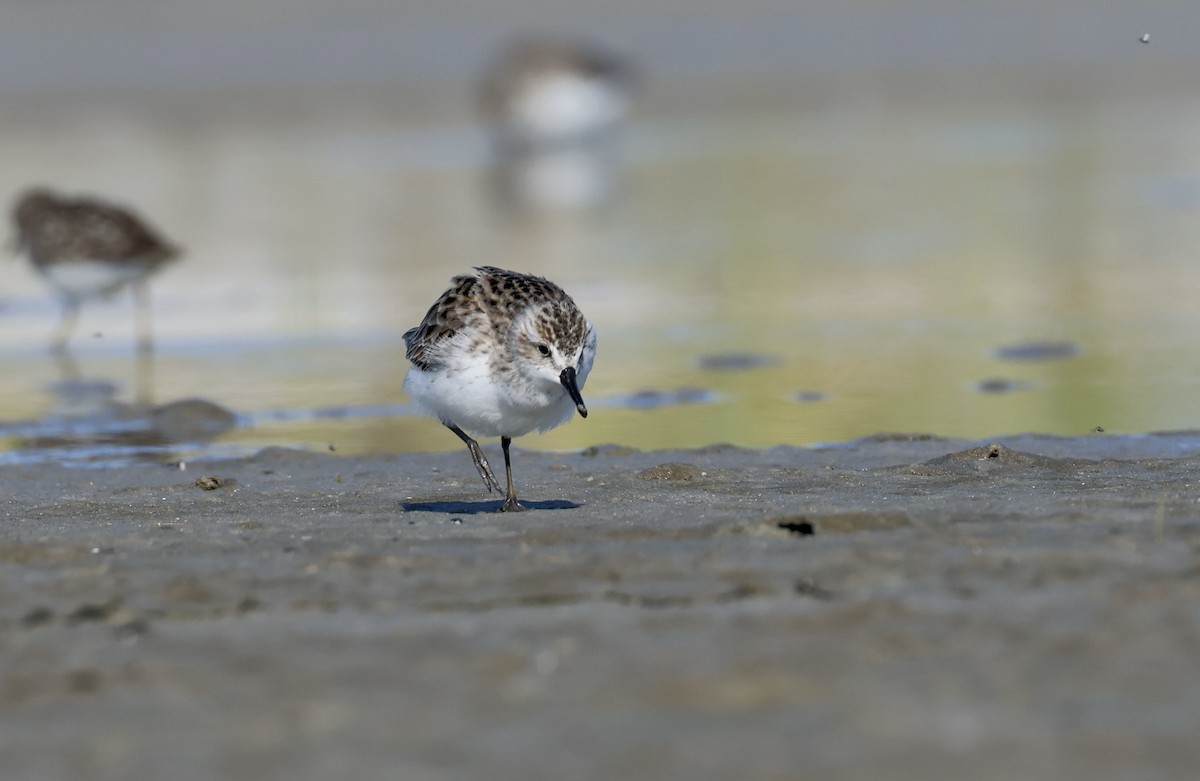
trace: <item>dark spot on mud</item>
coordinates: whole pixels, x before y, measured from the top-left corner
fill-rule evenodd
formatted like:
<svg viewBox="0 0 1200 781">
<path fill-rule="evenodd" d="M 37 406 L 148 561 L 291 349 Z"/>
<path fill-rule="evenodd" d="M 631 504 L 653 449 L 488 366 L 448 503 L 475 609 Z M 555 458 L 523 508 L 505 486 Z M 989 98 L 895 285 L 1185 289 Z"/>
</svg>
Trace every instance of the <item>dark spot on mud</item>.
<svg viewBox="0 0 1200 781">
<path fill-rule="evenodd" d="M 96 692 L 102 687 L 103 677 L 100 671 L 93 668 L 82 668 L 70 671 L 67 675 L 67 689 L 72 692 L 85 694 Z"/>
<path fill-rule="evenodd" d="M 119 601 L 106 603 L 89 603 L 81 604 L 66 617 L 68 623 L 73 624 L 88 622 L 101 622 L 106 620 L 119 608 Z"/>
<path fill-rule="evenodd" d="M 534 593 L 509 597 L 463 600 L 435 601 L 424 605 L 423 610 L 435 613 L 460 613 L 465 612 L 482 613 L 514 607 L 553 607 L 580 603 L 581 599 L 577 594 L 551 593 Z"/>
<path fill-rule="evenodd" d="M 580 455 L 587 457 L 597 457 L 601 456 L 612 457 L 623 457 L 633 455 L 639 452 L 636 448 L 613 444 L 604 444 L 600 445 L 590 446 L 580 451 Z"/>
<path fill-rule="evenodd" d="M 698 361 L 698 367 L 705 370 L 728 371 L 738 371 L 762 368 L 776 365 L 779 361 L 777 357 L 763 354 L 747 353 L 723 353 L 701 356 Z"/>
<path fill-rule="evenodd" d="M 119 639 L 134 638 L 144 636 L 150 632 L 150 623 L 148 619 L 143 616 L 131 616 L 127 619 L 117 624 L 114 628 L 114 634 Z"/>
<path fill-rule="evenodd" d="M 550 607 L 574 604 L 580 601 L 578 596 L 574 594 L 542 593 L 522 595 L 513 600 L 515 604 L 527 607 Z"/>
<path fill-rule="evenodd" d="M 631 606 L 653 609 L 660 609 L 690 606 L 695 601 L 691 598 L 686 596 L 670 595 L 645 595 L 633 594 L 609 589 L 604 595 L 605 599 L 620 605 Z"/>
<path fill-rule="evenodd" d="M 218 477 L 214 476 L 203 476 L 198 478 L 194 481 L 194 485 L 204 490 L 209 491 L 214 490 L 224 485 L 225 481 Z"/>
<path fill-rule="evenodd" d="M 794 393 L 792 397 L 794 401 L 801 403 L 814 403 L 823 401 L 827 398 L 824 392 L 812 390 L 802 390 Z"/>
<path fill-rule="evenodd" d="M 729 590 L 718 594 L 715 598 L 715 602 L 727 602 L 738 601 L 762 596 L 766 596 L 770 594 L 770 590 L 766 588 L 750 583 L 739 583 Z"/>
<path fill-rule="evenodd" d="M 337 599 L 330 597 L 314 597 L 295 600 L 291 603 L 291 609 L 303 612 L 321 612 L 332 613 L 337 611 L 340 607 L 340 603 Z"/>
<path fill-rule="evenodd" d="M 259 599 L 252 596 L 245 596 L 239 600 L 235 607 L 235 612 L 239 614 L 245 614 L 259 609 L 263 606 Z"/>
<path fill-rule="evenodd" d="M 810 577 L 801 577 L 796 580 L 793 585 L 793 590 L 796 595 L 824 601 L 834 598 L 834 593 L 820 585 L 817 581 Z"/>
<path fill-rule="evenodd" d="M 21 622 L 22 626 L 29 628 L 40 626 L 51 622 L 54 618 L 54 614 L 52 610 L 46 607 L 37 607 L 30 610 L 22 617 Z"/>
<path fill-rule="evenodd" d="M 640 471 L 636 475 L 639 479 L 649 480 L 690 481 L 706 475 L 699 467 L 691 464 L 668 463 L 659 465 Z"/>
<path fill-rule="evenodd" d="M 989 394 L 1000 394 L 1021 391 L 1026 391 L 1032 389 L 1032 384 L 1024 381 L 1010 379 L 998 377 L 983 380 L 977 383 L 975 387 L 978 392 Z"/>
<path fill-rule="evenodd" d="M 810 536 L 815 534 L 815 529 L 812 523 L 803 517 L 794 517 L 775 521 L 775 526 L 780 529 L 797 536 Z"/>
<path fill-rule="evenodd" d="M 1032 341 L 998 347 L 994 354 L 999 360 L 1020 361 L 1042 361 L 1061 360 L 1076 357 L 1079 353 L 1079 346 L 1072 342 L 1038 341 Z"/>
</svg>

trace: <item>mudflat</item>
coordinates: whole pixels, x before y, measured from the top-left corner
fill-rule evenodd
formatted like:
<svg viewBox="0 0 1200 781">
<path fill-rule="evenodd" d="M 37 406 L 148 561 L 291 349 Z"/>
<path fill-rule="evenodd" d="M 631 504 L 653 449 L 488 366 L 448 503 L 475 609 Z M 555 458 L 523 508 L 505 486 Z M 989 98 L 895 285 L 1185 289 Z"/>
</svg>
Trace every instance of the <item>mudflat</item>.
<svg viewBox="0 0 1200 781">
<path fill-rule="evenodd" d="M 1029 434 L 979 442 L 890 434 L 827 447 L 640 452 L 612 445 L 570 454 L 514 451 L 519 491 L 530 512 L 498 515 L 464 452 L 353 457 L 270 449 L 246 459 L 108 469 L 14 466 L 0 468 L 0 760 L 4 778 L 329 779 L 671 779 L 1192 778 L 1200 760 L 1200 432 L 1053 438 Z"/>
</svg>

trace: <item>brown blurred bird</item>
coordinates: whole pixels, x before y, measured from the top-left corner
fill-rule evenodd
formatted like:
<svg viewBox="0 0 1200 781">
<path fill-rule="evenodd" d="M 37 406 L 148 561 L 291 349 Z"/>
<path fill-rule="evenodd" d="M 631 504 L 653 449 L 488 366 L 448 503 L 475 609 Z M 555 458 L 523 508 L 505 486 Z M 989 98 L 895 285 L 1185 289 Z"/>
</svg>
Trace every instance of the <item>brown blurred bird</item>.
<svg viewBox="0 0 1200 781">
<path fill-rule="evenodd" d="M 180 254 L 180 250 L 160 236 L 129 210 L 101 200 L 85 197 L 71 198 L 60 196 L 46 189 L 38 188 L 26 192 L 18 198 L 12 214 L 17 232 L 16 249 L 27 253 L 35 269 L 58 292 L 63 304 L 63 313 L 52 343 L 55 351 L 64 351 L 77 322 L 80 306 L 87 300 L 108 297 L 127 285 L 132 289 L 137 310 L 137 328 L 140 350 L 148 352 L 152 348 L 149 302 L 146 280 L 153 273 Z"/>
<path fill-rule="evenodd" d="M 591 42 L 566 38 L 530 37 L 515 41 L 504 49 L 489 65 L 483 81 L 481 101 L 485 117 L 491 127 L 497 147 L 502 151 L 526 152 L 549 146 L 578 143 L 618 125 L 627 112 L 637 80 L 636 72 L 627 60 Z"/>
</svg>

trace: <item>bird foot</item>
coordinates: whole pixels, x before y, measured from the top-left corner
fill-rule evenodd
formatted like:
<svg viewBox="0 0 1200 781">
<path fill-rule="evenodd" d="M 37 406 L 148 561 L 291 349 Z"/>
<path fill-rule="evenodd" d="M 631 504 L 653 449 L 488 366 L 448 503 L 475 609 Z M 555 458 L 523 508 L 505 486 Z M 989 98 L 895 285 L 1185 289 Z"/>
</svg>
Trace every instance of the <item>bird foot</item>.
<svg viewBox="0 0 1200 781">
<path fill-rule="evenodd" d="M 528 508 L 520 504 L 515 496 L 509 495 L 499 509 L 499 512 L 515 512 L 526 511 Z"/>
</svg>

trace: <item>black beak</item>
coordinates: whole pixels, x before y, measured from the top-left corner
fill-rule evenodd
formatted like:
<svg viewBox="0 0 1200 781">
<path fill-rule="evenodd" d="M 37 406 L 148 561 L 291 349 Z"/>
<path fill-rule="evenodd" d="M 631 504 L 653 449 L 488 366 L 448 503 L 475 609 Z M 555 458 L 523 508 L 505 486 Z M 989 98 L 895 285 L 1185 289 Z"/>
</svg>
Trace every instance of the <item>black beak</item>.
<svg viewBox="0 0 1200 781">
<path fill-rule="evenodd" d="M 579 390 L 576 379 L 576 371 L 574 367 L 569 367 L 564 369 L 560 376 L 560 381 L 575 404 L 580 415 L 586 419 L 588 412 Z"/>
</svg>

